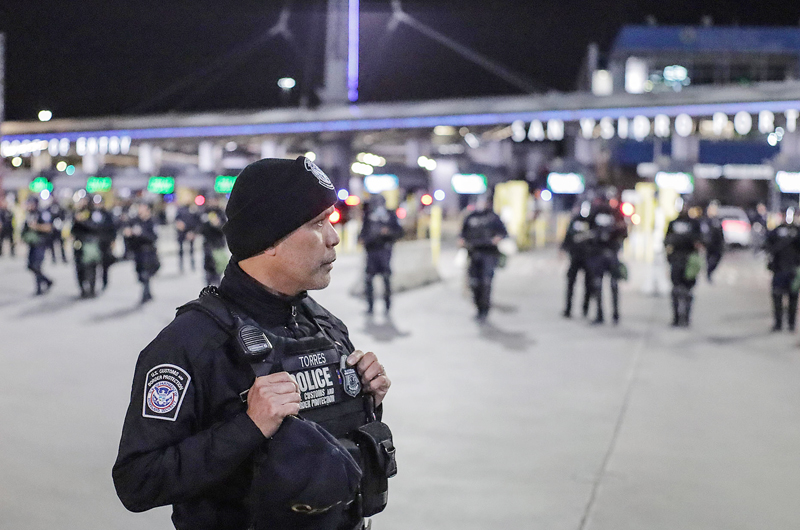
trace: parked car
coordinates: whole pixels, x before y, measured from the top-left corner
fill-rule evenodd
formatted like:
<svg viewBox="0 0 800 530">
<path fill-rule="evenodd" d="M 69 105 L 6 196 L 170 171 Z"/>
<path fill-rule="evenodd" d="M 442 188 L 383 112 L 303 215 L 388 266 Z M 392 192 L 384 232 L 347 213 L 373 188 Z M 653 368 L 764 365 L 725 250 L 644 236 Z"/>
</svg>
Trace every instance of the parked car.
<svg viewBox="0 0 800 530">
<path fill-rule="evenodd" d="M 726 245 L 736 245 L 744 247 L 750 247 L 753 243 L 753 236 L 751 223 L 744 209 L 739 207 L 731 206 L 720 206 L 718 210 L 718 215 L 721 220 L 724 238 Z"/>
</svg>

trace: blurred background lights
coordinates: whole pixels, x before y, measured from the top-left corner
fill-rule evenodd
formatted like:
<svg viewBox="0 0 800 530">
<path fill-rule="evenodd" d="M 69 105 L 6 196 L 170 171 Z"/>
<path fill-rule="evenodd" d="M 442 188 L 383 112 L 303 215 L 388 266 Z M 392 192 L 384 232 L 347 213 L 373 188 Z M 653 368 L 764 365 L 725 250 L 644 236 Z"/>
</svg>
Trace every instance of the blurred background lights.
<svg viewBox="0 0 800 530">
<path fill-rule="evenodd" d="M 440 201 L 444 200 L 446 195 L 444 191 L 440 189 L 439 189 L 435 191 L 433 196 L 435 200 Z"/>
<path fill-rule="evenodd" d="M 226 151 L 231 152 L 235 151 L 238 147 L 236 142 L 232 141 L 230 141 L 225 144 L 225 147 Z"/>
<path fill-rule="evenodd" d="M 49 110 L 44 109 L 46 110 L 40 110 L 38 113 L 38 117 L 39 121 L 44 122 L 50 121 L 52 117 L 52 112 Z"/>
<path fill-rule="evenodd" d="M 93 196 L 92 200 L 94 204 L 100 204 L 102 201 L 102 196 L 98 194 Z"/>
<path fill-rule="evenodd" d="M 67 165 L 65 169 L 65 173 L 68 175 L 72 175 L 75 173 L 76 169 L 74 165 Z"/>
<path fill-rule="evenodd" d="M 334 211 L 330 214 L 329 219 L 329 221 L 333 224 L 334 224 L 338 223 L 341 219 L 341 214 L 339 210 L 338 209 L 334 209 Z"/>
<path fill-rule="evenodd" d="M 364 175 L 371 175 L 374 171 L 371 165 L 359 162 L 356 162 L 351 165 L 351 171 L 354 173 Z"/>
<path fill-rule="evenodd" d="M 425 194 L 420 198 L 420 202 L 424 205 L 427 206 L 432 204 L 433 202 L 433 197 L 429 194 Z"/>
<path fill-rule="evenodd" d="M 543 201 L 550 201 L 552 198 L 552 192 L 546 189 L 542 190 L 540 196 Z"/>
<path fill-rule="evenodd" d="M 279 79 L 277 83 L 280 88 L 284 90 L 289 90 L 295 87 L 296 83 L 295 79 L 289 77 L 285 77 Z"/>
<path fill-rule="evenodd" d="M 360 198 L 358 196 L 354 195 L 350 195 L 344 201 L 346 205 L 351 206 L 358 206 L 361 202 Z"/>
<path fill-rule="evenodd" d="M 441 125 L 434 127 L 434 134 L 438 136 L 448 136 L 455 135 L 456 131 L 455 127 L 444 125 Z"/>
<path fill-rule="evenodd" d="M 59 161 L 56 165 L 56 169 L 61 172 L 65 171 L 67 167 L 67 163 L 64 161 Z"/>
<path fill-rule="evenodd" d="M 20 167 L 21 166 L 23 161 L 21 157 L 13 157 L 11 161 L 12 166 L 16 167 Z"/>
<path fill-rule="evenodd" d="M 304 154 L 304 155 L 309 161 L 313 162 L 316 160 L 316 156 L 315 152 L 311 151 L 309 151 Z"/>
<path fill-rule="evenodd" d="M 356 161 L 373 166 L 381 167 L 386 164 L 385 158 L 379 156 L 372 153 L 365 153 L 361 152 L 356 157 Z"/>
<path fill-rule="evenodd" d="M 436 161 L 426 156 L 420 156 L 417 160 L 418 166 L 431 171 L 435 170 L 437 166 Z"/>
<path fill-rule="evenodd" d="M 47 200 L 50 196 L 50 192 L 48 189 L 44 189 L 40 192 L 40 196 L 42 200 Z"/>
<path fill-rule="evenodd" d="M 340 189 L 337 194 L 338 198 L 343 201 L 347 199 L 350 195 L 348 190 L 346 189 Z"/>
<path fill-rule="evenodd" d="M 201 206 L 204 205 L 206 200 L 204 196 L 202 195 L 197 195 L 194 201 L 197 206 Z"/>
<path fill-rule="evenodd" d="M 395 212 L 398 219 L 402 220 L 406 218 L 407 214 L 407 213 L 406 209 L 402 207 L 398 207 Z"/>
</svg>

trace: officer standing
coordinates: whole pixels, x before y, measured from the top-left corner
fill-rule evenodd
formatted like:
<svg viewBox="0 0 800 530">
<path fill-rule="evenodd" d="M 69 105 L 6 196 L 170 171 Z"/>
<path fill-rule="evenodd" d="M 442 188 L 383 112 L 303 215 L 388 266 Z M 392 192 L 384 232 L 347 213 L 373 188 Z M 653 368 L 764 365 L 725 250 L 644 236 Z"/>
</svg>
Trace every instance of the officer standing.
<svg viewBox="0 0 800 530">
<path fill-rule="evenodd" d="M 109 281 L 109 270 L 116 261 L 113 251 L 113 247 L 117 236 L 117 223 L 112 213 L 106 208 L 102 198 L 99 194 L 93 198 L 92 205 L 92 219 L 97 224 L 99 239 L 99 244 L 101 255 L 102 283 L 102 289 L 106 291 Z"/>
<path fill-rule="evenodd" d="M 5 239 L 8 239 L 10 247 L 10 254 L 13 258 L 15 255 L 14 222 L 14 215 L 5 198 L 0 198 L 0 256 L 2 256 Z"/>
<path fill-rule="evenodd" d="M 664 242 L 668 261 L 671 267 L 671 281 L 673 286 L 671 296 L 672 300 L 673 316 L 672 326 L 679 327 L 688 327 L 690 322 L 691 308 L 693 300 L 692 290 L 701 267 L 701 259 L 698 251 L 702 248 L 702 231 L 699 221 L 689 216 L 688 210 L 685 205 L 677 218 L 670 222 L 667 229 Z"/>
<path fill-rule="evenodd" d="M 614 325 L 619 322 L 619 280 L 623 279 L 622 268 L 618 255 L 624 240 L 627 236 L 627 227 L 620 211 L 609 204 L 608 199 L 598 198 L 593 201 L 593 205 L 587 219 L 592 237 L 589 241 L 587 253 L 587 266 L 592 279 L 592 296 L 596 299 L 597 311 L 594 323 L 599 324 L 604 323 L 603 300 L 603 281 L 605 274 L 609 276 L 612 299 L 612 317 Z M 609 191 L 609 195 L 615 192 Z"/>
<path fill-rule="evenodd" d="M 710 284 L 712 281 L 712 275 L 719 264 L 725 249 L 724 235 L 721 220 L 718 215 L 719 202 L 713 200 L 708 206 L 706 210 L 706 216 L 702 225 L 706 255 L 707 278 Z"/>
<path fill-rule="evenodd" d="M 477 198 L 475 210 L 464 219 L 459 241 L 459 245 L 467 249 L 469 258 L 468 274 L 469 282 L 473 295 L 473 299 L 478 311 L 476 317 L 479 322 L 486 322 L 491 305 L 491 285 L 500 254 L 498 247 L 499 242 L 508 235 L 501 218 L 491 209 L 489 198 L 484 195 Z"/>
<path fill-rule="evenodd" d="M 57 263 L 56 249 L 55 248 L 56 244 L 59 246 L 61 258 L 63 263 L 67 263 L 63 231 L 67 218 L 66 212 L 57 201 L 53 198 L 52 203 L 45 209 L 50 213 L 52 220 L 52 225 L 53 229 L 48 238 L 47 246 L 51 252 L 53 265 Z"/>
<path fill-rule="evenodd" d="M 178 243 L 179 269 L 182 274 L 184 271 L 184 245 L 188 245 L 188 257 L 192 272 L 195 270 L 194 243 L 195 238 L 200 222 L 200 217 L 195 204 L 181 206 L 178 210 L 175 219 L 175 226 L 177 235 Z"/>
<path fill-rule="evenodd" d="M 584 287 L 584 293 L 582 311 L 584 317 L 588 315 L 592 286 L 591 275 L 587 266 L 587 256 L 592 235 L 587 217 L 578 212 L 571 220 L 561 246 L 561 249 L 569 254 L 570 263 L 567 275 L 566 305 L 563 314 L 564 318 L 571 318 L 572 303 L 575 283 L 579 272 L 583 271 Z"/>
<path fill-rule="evenodd" d="M 28 244 L 29 248 L 27 268 L 34 273 L 36 282 L 36 295 L 45 294 L 52 286 L 54 282 L 42 273 L 42 266 L 44 261 L 49 238 L 53 229 L 51 213 L 46 210 L 38 210 L 38 199 L 32 197 L 27 200 L 27 214 L 21 235 L 24 242 Z"/>
<path fill-rule="evenodd" d="M 94 297 L 96 293 L 96 285 L 97 267 L 101 264 L 102 256 L 100 245 L 100 229 L 98 216 L 94 216 L 88 198 L 83 198 L 79 203 L 74 215 L 72 229 L 75 267 L 81 298 Z"/>
<path fill-rule="evenodd" d="M 131 397 L 113 475 L 118 495 L 128 510 L 141 511 L 172 503 L 174 525 L 180 529 L 265 529 L 269 528 L 364 529 L 364 517 L 380 511 L 385 504 L 385 481 L 394 471 L 394 448 L 388 428 L 381 422 L 382 402 L 391 384 L 375 354 L 354 349 L 344 324 L 306 294 L 308 290 L 324 289 L 329 283 L 339 237 L 328 219 L 337 198 L 329 178 L 305 156 L 292 160 L 266 159 L 250 164 L 239 174 L 226 207 L 229 219 L 224 229 L 232 255 L 219 288 L 207 287 L 198 299 L 180 309 L 177 316 L 140 355 L 134 376 Z"/>
<path fill-rule="evenodd" d="M 769 270 L 773 273 L 772 284 L 772 293 L 774 322 L 773 331 L 780 331 L 783 327 L 784 308 L 787 316 L 788 331 L 794 331 L 795 327 L 798 302 L 798 286 L 795 280 L 800 262 L 800 231 L 794 222 L 794 212 L 791 211 L 791 219 L 787 213 L 786 219 L 782 220 L 781 224 L 766 234 L 764 248 L 769 256 Z M 785 307 L 784 299 L 789 303 Z"/>
<path fill-rule="evenodd" d="M 204 264 L 207 285 L 219 285 L 224 266 L 221 256 L 228 257 L 225 250 L 226 242 L 222 228 L 227 219 L 225 212 L 219 205 L 219 200 L 215 197 L 210 197 L 200 218 L 200 231 L 203 236 Z"/>
<path fill-rule="evenodd" d="M 385 197 L 379 194 L 372 197 L 367 206 L 359 239 L 364 246 L 366 253 L 366 263 L 365 294 L 368 306 L 367 313 L 373 314 L 374 296 L 373 280 L 376 275 L 383 276 L 385 309 L 388 315 L 391 304 L 391 259 L 393 244 L 403 236 L 403 230 L 394 212 L 387 209 L 385 205 Z"/>
<path fill-rule="evenodd" d="M 143 287 L 141 303 L 145 303 L 153 299 L 150 288 L 150 280 L 160 268 L 160 264 L 156 247 L 157 235 L 150 205 L 146 203 L 140 203 L 137 208 L 137 216 L 130 219 L 128 226 L 124 227 L 123 234 L 128 242 L 128 248 L 133 252 L 136 273 L 139 281 Z"/>
</svg>

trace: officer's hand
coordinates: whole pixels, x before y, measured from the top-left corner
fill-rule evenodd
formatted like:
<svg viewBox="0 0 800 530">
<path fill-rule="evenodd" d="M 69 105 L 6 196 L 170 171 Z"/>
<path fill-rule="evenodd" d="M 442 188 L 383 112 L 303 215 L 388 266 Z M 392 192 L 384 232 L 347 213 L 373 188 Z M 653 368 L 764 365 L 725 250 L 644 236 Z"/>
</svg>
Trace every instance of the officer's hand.
<svg viewBox="0 0 800 530">
<path fill-rule="evenodd" d="M 391 381 L 386 374 L 383 366 L 379 363 L 376 355 L 372 352 L 365 353 L 360 350 L 356 350 L 346 358 L 346 363 L 350 366 L 355 366 L 361 378 L 365 391 L 373 395 L 374 403 L 376 407 L 380 404 L 387 393 L 391 385 Z"/>
<path fill-rule="evenodd" d="M 266 437 L 272 436 L 278 429 L 286 416 L 299 414 L 300 397 L 299 387 L 291 375 L 286 372 L 280 372 L 265 376 L 257 377 L 247 396 L 248 405 L 247 414 Z"/>
</svg>

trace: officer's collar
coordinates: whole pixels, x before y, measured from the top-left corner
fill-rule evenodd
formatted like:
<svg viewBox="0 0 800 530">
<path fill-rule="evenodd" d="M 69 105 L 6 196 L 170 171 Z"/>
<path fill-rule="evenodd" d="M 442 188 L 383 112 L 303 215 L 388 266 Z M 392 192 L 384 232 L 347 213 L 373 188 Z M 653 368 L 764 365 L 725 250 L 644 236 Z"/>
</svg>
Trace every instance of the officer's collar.
<svg viewBox="0 0 800 530">
<path fill-rule="evenodd" d="M 243 271 L 237 263 L 231 261 L 227 266 L 219 288 L 220 292 L 235 303 L 262 326 L 269 327 L 280 325 L 285 325 L 292 312 L 292 308 L 298 306 L 307 296 L 307 292 L 304 291 L 294 296 L 284 295 L 268 289 L 263 285 Z"/>
</svg>

